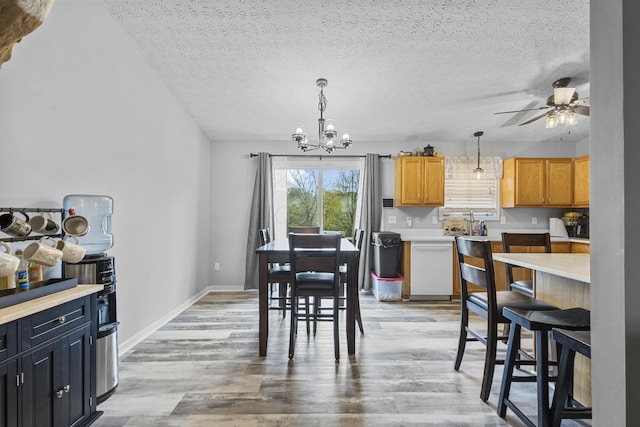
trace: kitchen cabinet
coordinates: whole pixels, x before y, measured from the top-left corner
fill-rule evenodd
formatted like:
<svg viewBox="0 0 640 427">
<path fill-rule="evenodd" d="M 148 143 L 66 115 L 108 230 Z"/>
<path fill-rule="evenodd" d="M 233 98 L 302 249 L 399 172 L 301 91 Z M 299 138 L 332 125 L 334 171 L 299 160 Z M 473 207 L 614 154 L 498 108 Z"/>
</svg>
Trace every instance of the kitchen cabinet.
<svg viewBox="0 0 640 427">
<path fill-rule="evenodd" d="M 510 158 L 503 161 L 503 177 L 501 181 L 501 202 L 503 208 L 522 207 L 573 207 L 573 159 L 569 158 Z"/>
<path fill-rule="evenodd" d="M 401 156 L 396 159 L 395 170 L 395 206 L 444 206 L 444 157 L 418 156 Z"/>
<path fill-rule="evenodd" d="M 571 245 L 571 252 L 574 253 L 590 253 L 590 244 L 586 243 L 572 242 Z"/>
<path fill-rule="evenodd" d="M 77 427 L 90 425 L 100 414 L 96 409 L 95 346 L 97 330 L 96 323 L 96 295 L 93 293 L 29 315 L 8 324 L 7 342 L 17 342 L 17 354 L 2 360 L 0 352 L 0 378 L 3 386 L 0 395 L 0 406 L 1 410 L 0 426 L 35 427 L 43 426 L 60 427 Z"/>
<path fill-rule="evenodd" d="M 588 208 L 590 204 L 590 160 L 588 155 L 574 158 L 574 207 L 581 207 Z"/>
</svg>

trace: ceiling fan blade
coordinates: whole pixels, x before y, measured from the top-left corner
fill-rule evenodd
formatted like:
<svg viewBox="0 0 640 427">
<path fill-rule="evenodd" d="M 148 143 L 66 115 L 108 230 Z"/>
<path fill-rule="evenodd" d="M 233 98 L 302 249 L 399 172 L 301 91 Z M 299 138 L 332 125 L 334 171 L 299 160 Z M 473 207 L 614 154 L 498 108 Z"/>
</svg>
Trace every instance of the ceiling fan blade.
<svg viewBox="0 0 640 427">
<path fill-rule="evenodd" d="M 591 115 L 590 114 L 590 107 L 588 106 L 576 106 L 572 109 L 575 113 L 587 116 Z"/>
<path fill-rule="evenodd" d="M 521 126 L 529 124 L 542 118 L 548 115 L 548 112 L 546 112 L 529 120 L 522 123 L 518 124 L 518 126 Z"/>
<path fill-rule="evenodd" d="M 554 88 L 554 103 L 557 105 L 567 105 L 571 103 L 575 90 L 575 88 L 559 87 Z"/>
<path fill-rule="evenodd" d="M 493 114 L 506 114 L 523 112 L 532 111 L 536 111 L 550 108 L 547 106 L 543 106 L 545 107 L 538 107 L 530 109 L 526 109 L 510 111 L 497 112 Z"/>
</svg>

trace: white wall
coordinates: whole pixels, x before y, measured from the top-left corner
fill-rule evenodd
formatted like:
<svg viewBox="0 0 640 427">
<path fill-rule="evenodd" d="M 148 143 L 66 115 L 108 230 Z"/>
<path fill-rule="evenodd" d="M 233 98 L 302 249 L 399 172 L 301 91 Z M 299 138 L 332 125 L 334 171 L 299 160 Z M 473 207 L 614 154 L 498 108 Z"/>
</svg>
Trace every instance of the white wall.
<svg viewBox="0 0 640 427">
<path fill-rule="evenodd" d="M 247 230 L 257 159 L 250 159 L 249 154 L 262 151 L 274 154 L 302 154 L 286 134 L 281 141 L 233 141 L 213 144 L 211 154 L 211 189 L 213 196 L 211 203 L 211 282 L 213 287 L 243 289 L 244 271 L 247 242 Z M 586 142 L 572 143 L 528 143 L 508 144 L 492 143 L 489 137 L 487 142 L 481 142 L 481 153 L 488 156 L 493 155 L 504 158 L 515 157 L 573 157 L 583 154 L 576 151 L 578 145 Z M 394 158 L 380 160 L 383 182 L 382 189 L 384 198 L 394 198 L 394 159 L 399 150 L 414 151 L 420 147 L 398 141 L 378 142 L 356 141 L 352 147 L 336 154 L 362 155 L 371 152 L 383 155 L 392 154 Z M 539 229 L 548 229 L 548 218 L 561 216 L 564 209 L 507 209 L 502 212 L 507 218 L 507 225 L 500 225 L 492 222 L 487 227 L 518 229 L 524 228 Z M 426 228 L 441 228 L 440 224 L 434 226 L 426 219 L 437 211 L 433 208 L 384 208 L 383 213 L 384 221 L 390 214 L 397 217 L 397 226 L 384 225 L 389 228 L 403 228 L 407 216 L 424 218 L 417 227 Z M 477 146 L 475 140 L 468 142 L 429 142 L 440 155 L 449 156 L 476 155 Z M 537 216 L 538 224 L 532 225 L 532 216 Z M 220 264 L 220 270 L 216 271 L 213 266 L 216 262 Z M 327 154 L 317 150 L 308 154 Z"/>
<path fill-rule="evenodd" d="M 108 253 L 116 258 L 119 328 L 120 343 L 125 342 L 187 301 L 208 285 L 209 239 L 209 141 L 151 69 L 139 52 L 97 0 L 68 1 L 57 2 L 44 24 L 14 47 L 13 58 L 0 68 L 0 206 L 61 207 L 64 195 L 76 193 L 105 194 L 114 197 L 113 230 L 115 245 Z"/>
</svg>

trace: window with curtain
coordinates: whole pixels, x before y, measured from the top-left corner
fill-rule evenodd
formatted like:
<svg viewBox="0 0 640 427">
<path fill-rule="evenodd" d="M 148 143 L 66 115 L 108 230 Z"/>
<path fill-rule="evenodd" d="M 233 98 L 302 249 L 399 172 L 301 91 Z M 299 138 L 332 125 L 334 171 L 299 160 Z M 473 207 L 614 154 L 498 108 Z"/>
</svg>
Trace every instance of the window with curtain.
<svg viewBox="0 0 640 427">
<path fill-rule="evenodd" d="M 498 220 L 500 216 L 500 180 L 502 176 L 502 159 L 498 157 L 480 157 L 480 167 L 484 169 L 484 173 L 477 175 L 473 172 L 477 165 L 477 157 L 446 157 L 445 162 L 445 204 L 440 209 L 440 218 L 451 216 L 468 216 L 471 211 L 476 219 Z"/>
<path fill-rule="evenodd" d="M 275 238 L 286 238 L 287 226 L 320 226 L 321 230 L 341 232 L 344 236 L 349 237 L 353 235 L 355 221 L 358 216 L 358 199 L 361 192 L 361 184 L 360 179 L 364 165 L 364 158 L 319 158 L 314 156 L 304 157 L 283 157 L 272 158 L 274 211 L 275 215 Z"/>
</svg>

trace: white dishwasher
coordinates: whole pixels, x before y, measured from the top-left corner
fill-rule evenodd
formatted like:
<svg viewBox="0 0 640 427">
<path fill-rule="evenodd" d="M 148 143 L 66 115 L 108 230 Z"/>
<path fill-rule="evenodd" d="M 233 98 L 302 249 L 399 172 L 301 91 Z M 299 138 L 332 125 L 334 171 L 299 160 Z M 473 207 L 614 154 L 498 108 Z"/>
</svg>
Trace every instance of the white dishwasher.
<svg viewBox="0 0 640 427">
<path fill-rule="evenodd" d="M 445 242 L 411 241 L 410 286 L 410 300 L 450 300 L 452 293 L 453 271 L 453 260 L 452 256 L 453 246 L 452 242 Z"/>
</svg>

